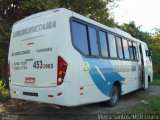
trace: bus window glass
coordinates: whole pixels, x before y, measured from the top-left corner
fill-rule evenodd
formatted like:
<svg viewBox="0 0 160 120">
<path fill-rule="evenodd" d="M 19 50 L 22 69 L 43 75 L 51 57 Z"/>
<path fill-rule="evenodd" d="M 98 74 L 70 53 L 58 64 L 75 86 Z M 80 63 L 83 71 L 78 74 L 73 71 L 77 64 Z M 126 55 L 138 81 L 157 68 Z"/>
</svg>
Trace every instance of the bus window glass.
<svg viewBox="0 0 160 120">
<path fill-rule="evenodd" d="M 132 43 L 131 41 L 127 42 L 129 43 L 129 51 L 131 59 L 132 60 L 134 60 L 133 52 L 133 48 Z"/>
<path fill-rule="evenodd" d="M 123 53 L 122 42 L 121 38 L 117 37 L 116 36 L 117 46 L 119 57 L 121 59 L 123 59 Z"/>
<path fill-rule="evenodd" d="M 96 29 L 91 27 L 88 28 L 89 32 L 89 36 L 90 44 L 91 51 L 91 55 L 96 56 L 100 55 L 99 54 L 98 45 L 97 36 Z"/>
<path fill-rule="evenodd" d="M 102 31 L 100 31 L 99 34 L 100 39 L 100 43 L 101 53 L 103 57 L 108 57 L 108 45 L 107 44 L 106 33 Z"/>
<path fill-rule="evenodd" d="M 137 58 L 138 54 L 137 49 L 137 45 L 134 41 L 133 43 L 133 51 L 134 55 L 133 53 L 134 57 L 134 60 L 139 60 Z"/>
<path fill-rule="evenodd" d="M 73 43 L 78 50 L 82 53 L 86 55 L 89 55 L 88 45 L 87 38 L 87 30 L 85 25 L 78 23 L 79 22 L 72 21 L 72 31 Z"/>
<path fill-rule="evenodd" d="M 140 56 L 138 44 L 136 44 L 137 48 L 137 59 L 138 61 L 140 59 L 139 55 Z"/>
<path fill-rule="evenodd" d="M 115 36 L 112 34 L 108 33 L 108 41 L 110 54 L 110 57 L 115 58 L 117 58 L 117 51 L 116 47 Z"/>
<path fill-rule="evenodd" d="M 128 42 L 127 40 L 123 39 L 122 42 L 123 40 L 122 44 L 123 42 L 124 55 L 125 59 L 130 59 L 129 53 Z"/>
</svg>

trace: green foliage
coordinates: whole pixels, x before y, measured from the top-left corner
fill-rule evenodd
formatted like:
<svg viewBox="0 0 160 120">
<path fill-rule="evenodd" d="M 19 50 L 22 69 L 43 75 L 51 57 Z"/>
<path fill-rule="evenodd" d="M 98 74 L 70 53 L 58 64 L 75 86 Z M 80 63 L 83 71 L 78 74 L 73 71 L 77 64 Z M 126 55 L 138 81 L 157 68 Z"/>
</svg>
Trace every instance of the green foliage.
<svg viewBox="0 0 160 120">
<path fill-rule="evenodd" d="M 59 0 L 60 7 L 64 7 L 72 10 L 78 13 L 88 17 L 92 19 L 100 22 L 109 26 L 113 26 L 114 25 L 114 21 L 113 18 L 110 18 L 109 14 L 108 10 L 109 11 L 107 7 L 105 7 L 109 4 L 108 3 L 115 1 L 113 0 L 112 1 L 110 0 L 82 0 Z"/>
<path fill-rule="evenodd" d="M 3 81 L 4 85 L 6 83 L 5 79 L 7 75 L 6 72 L 5 64 L 4 63 L 3 54 L 1 54 L 0 57 L 0 68 L 1 72 L 0 70 L 0 76 L 1 78 L 0 79 L 3 79 L 0 81 L 0 85 L 1 85 L 1 81 Z M 0 89 L 1 91 L 1 86 Z M 0 51 L 1 53 L 1 49 Z"/>
<path fill-rule="evenodd" d="M 2 91 L 2 90 L 5 86 L 5 84 L 1 79 L 0 82 L 0 91 Z"/>
<path fill-rule="evenodd" d="M 4 20 L 11 25 L 16 21 L 17 21 L 25 17 L 38 12 L 46 10 L 51 9 L 62 7 L 72 10 L 78 13 L 91 18 L 98 21 L 108 25 L 110 26 L 114 25 L 114 22 L 112 18 L 110 18 L 109 13 L 109 11 L 107 7 L 108 3 L 115 1 L 116 0 L 20 0 L 22 1 L 18 0 L 11 1 L 1 0 L 0 3 L 0 16 L 1 20 Z"/>
<path fill-rule="evenodd" d="M 151 35 L 151 38 L 148 42 L 149 45 L 152 51 L 152 57 L 154 72 L 154 76 L 159 76 L 160 74 L 160 68 L 159 70 L 160 66 L 160 31 L 157 30 L 159 30 L 158 27 L 154 34 Z"/>
<path fill-rule="evenodd" d="M 150 42 L 150 46 L 151 46 L 159 50 L 160 52 L 160 33 L 152 35 L 152 37 Z"/>
<path fill-rule="evenodd" d="M 154 85 L 160 86 L 160 79 L 156 79 L 154 80 L 149 84 Z"/>
<path fill-rule="evenodd" d="M 10 29 L 8 23 L 5 21 L 0 21 L 0 32 L 1 30 L 0 35 L 0 42 L 3 42 L 5 39 L 6 38 L 9 36 L 10 36 Z"/>
<path fill-rule="evenodd" d="M 118 25 L 116 26 L 123 30 L 131 34 L 131 36 L 132 36 L 142 41 L 148 42 L 151 38 L 150 33 L 141 31 L 140 28 L 142 26 L 138 26 L 138 28 L 135 23 L 133 21 L 128 24 L 125 23 L 120 26 Z"/>
<path fill-rule="evenodd" d="M 159 50 L 155 47 L 151 47 L 152 51 L 152 57 L 153 67 L 154 71 L 152 72 L 154 72 L 154 76 L 158 76 L 156 75 L 160 74 L 160 68 L 159 70 L 160 66 L 160 50 Z"/>
<path fill-rule="evenodd" d="M 9 90 L 5 88 L 6 84 L 1 80 L 0 81 L 0 102 L 2 102 L 6 101 L 10 99 L 10 95 Z"/>
</svg>

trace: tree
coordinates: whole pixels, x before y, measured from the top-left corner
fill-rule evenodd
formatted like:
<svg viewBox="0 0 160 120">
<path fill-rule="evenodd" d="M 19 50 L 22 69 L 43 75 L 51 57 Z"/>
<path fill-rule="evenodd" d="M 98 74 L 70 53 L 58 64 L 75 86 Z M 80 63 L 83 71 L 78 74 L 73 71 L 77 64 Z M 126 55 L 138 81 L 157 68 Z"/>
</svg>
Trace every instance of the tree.
<svg viewBox="0 0 160 120">
<path fill-rule="evenodd" d="M 106 7 L 110 2 L 114 2 L 116 0 L 73 0 L 75 1 L 71 0 L 59 0 L 60 7 L 64 7 L 72 10 L 78 13 L 88 17 L 104 24 L 110 26 L 114 26 L 114 19 L 112 18 L 110 18 L 110 16 L 108 8 Z"/>
<path fill-rule="evenodd" d="M 138 26 L 138 28 L 133 21 L 129 23 L 130 24 L 125 23 L 120 26 L 121 25 L 118 25 L 116 26 L 123 30 L 131 34 L 131 36 L 136 38 L 142 41 L 149 42 L 151 38 L 150 33 L 141 31 L 140 28 L 142 26 Z"/>
<path fill-rule="evenodd" d="M 154 77 L 159 77 L 160 75 L 160 68 L 159 70 L 160 66 L 160 50 L 156 49 L 158 48 L 152 47 L 151 46 L 152 52 L 152 59 L 153 67 Z"/>
<path fill-rule="evenodd" d="M 105 24 L 112 26 L 114 25 L 114 21 L 113 18 L 110 18 L 109 11 L 107 7 L 107 5 L 111 2 L 116 1 L 114 0 L 20 0 L 0 0 L 0 20 L 4 20 L 10 24 L 12 25 L 14 22 L 19 20 L 25 17 L 38 12 L 50 9 L 58 8 L 59 7 L 63 7 L 74 11 L 78 13 Z"/>
<path fill-rule="evenodd" d="M 158 49 L 160 52 L 160 34 L 155 34 L 153 35 L 152 35 L 150 43 L 151 46 Z"/>
<path fill-rule="evenodd" d="M 160 66 L 160 29 L 157 28 L 155 31 L 156 32 L 152 34 L 151 39 L 149 43 L 150 46 L 152 50 L 152 57 L 154 70 L 154 74 L 157 78 L 157 75 L 159 78 L 160 72 L 160 68 L 159 70 Z"/>
</svg>

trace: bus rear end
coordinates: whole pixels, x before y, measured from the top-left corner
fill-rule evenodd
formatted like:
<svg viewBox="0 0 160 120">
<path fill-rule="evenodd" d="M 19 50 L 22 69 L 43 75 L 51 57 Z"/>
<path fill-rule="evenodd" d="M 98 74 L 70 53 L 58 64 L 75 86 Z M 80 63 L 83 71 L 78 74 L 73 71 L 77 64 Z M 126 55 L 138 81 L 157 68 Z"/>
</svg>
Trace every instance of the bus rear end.
<svg viewBox="0 0 160 120">
<path fill-rule="evenodd" d="M 9 52 L 9 65 L 8 70 L 9 74 L 10 86 L 11 97 L 13 98 L 48 103 L 63 105 L 67 106 L 69 103 L 69 90 L 68 86 L 69 86 L 68 82 L 65 82 L 65 77 L 68 65 L 68 63 L 64 60 L 63 56 L 59 56 L 58 51 L 58 43 L 60 38 L 59 35 L 60 29 L 63 25 L 62 26 L 63 14 L 63 9 L 58 9 L 36 14 L 26 18 L 14 24 L 12 31 Z"/>
</svg>

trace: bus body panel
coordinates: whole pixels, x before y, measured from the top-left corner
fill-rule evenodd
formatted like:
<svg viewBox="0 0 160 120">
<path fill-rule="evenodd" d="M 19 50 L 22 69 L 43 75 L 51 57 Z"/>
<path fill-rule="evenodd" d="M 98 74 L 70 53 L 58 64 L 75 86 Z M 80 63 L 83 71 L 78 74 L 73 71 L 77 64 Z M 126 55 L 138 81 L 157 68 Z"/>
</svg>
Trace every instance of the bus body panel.
<svg viewBox="0 0 160 120">
<path fill-rule="evenodd" d="M 66 37 L 65 30 L 66 25 L 62 23 L 68 22 L 67 26 L 69 23 L 68 18 L 72 15 L 71 12 L 68 12 L 63 9 L 57 11 L 55 10 L 50 11 L 45 14 L 41 14 L 27 18 L 18 22 L 13 26 L 9 54 L 9 60 L 11 75 L 11 81 L 10 85 L 12 98 L 15 98 L 27 100 L 36 101 L 61 105 L 68 106 L 70 105 L 70 87 L 67 77 L 67 72 L 63 84 L 63 85 L 57 87 L 57 62 L 58 56 L 62 56 L 64 60 L 67 59 L 65 55 L 62 55 L 67 48 L 68 47 L 63 45 L 68 43 L 65 38 Z M 32 96 L 32 92 L 38 94 L 38 96 Z M 48 95 L 53 95 L 53 98 L 49 98 Z M 25 32 L 25 29 L 28 30 L 29 33 Z M 22 93 L 27 93 L 30 95 L 25 95 Z M 56 94 L 63 94 L 59 96 Z M 31 28 L 34 27 L 34 29 Z"/>
<path fill-rule="evenodd" d="M 56 87 L 28 87 L 12 85 L 10 87 L 11 97 L 13 98 L 26 100 L 31 101 L 38 101 L 38 102 L 54 104 L 65 106 L 70 106 L 70 89 L 67 89 L 71 86 L 70 85 L 68 82 L 64 82 L 63 85 Z M 23 93 L 25 92 L 27 94 L 28 92 L 28 95 L 24 95 Z M 29 94 L 34 94 L 32 93 L 37 94 L 37 96 L 35 95 L 31 95 Z M 60 94 L 62 95 L 57 95 Z"/>
<path fill-rule="evenodd" d="M 144 75 L 144 89 L 147 89 L 148 87 L 148 83 L 151 82 L 152 82 L 153 78 L 153 70 L 152 65 L 151 58 L 147 56 L 146 55 L 149 49 L 148 48 L 145 42 L 144 44 L 143 42 L 142 46 L 142 50 L 144 57 L 143 55 L 144 63 L 144 69 L 143 67 L 144 71 L 143 69 Z"/>
<path fill-rule="evenodd" d="M 18 85 L 29 86 L 33 86 L 33 85 L 38 87 L 47 86 L 54 86 L 56 85 L 57 71 L 56 72 L 57 64 L 57 42 L 58 36 L 57 34 L 59 30 L 55 27 L 60 24 L 58 20 L 56 20 L 56 14 L 54 17 L 49 14 L 42 16 L 37 19 L 34 18 L 26 21 L 25 22 L 21 22 L 14 25 L 11 40 L 10 55 L 11 75 L 13 71 L 13 75 L 11 76 L 12 84 Z M 36 28 L 37 32 L 31 29 L 32 27 Z M 50 58 L 51 59 L 46 59 L 46 58 Z M 48 76 L 47 80 L 46 76 Z"/>
</svg>

